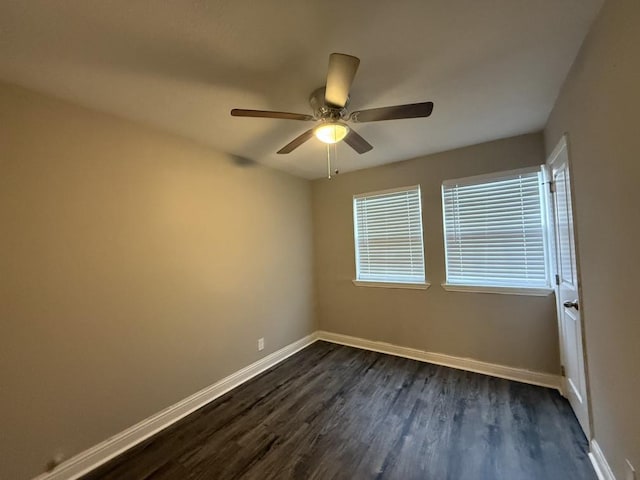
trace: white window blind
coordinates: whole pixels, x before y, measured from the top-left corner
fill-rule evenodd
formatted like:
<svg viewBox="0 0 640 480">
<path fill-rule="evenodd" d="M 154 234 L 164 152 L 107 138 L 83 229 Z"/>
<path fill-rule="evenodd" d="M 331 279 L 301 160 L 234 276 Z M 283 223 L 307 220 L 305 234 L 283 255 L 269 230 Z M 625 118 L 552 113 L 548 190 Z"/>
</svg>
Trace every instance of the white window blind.
<svg viewBox="0 0 640 480">
<path fill-rule="evenodd" d="M 356 261 L 356 279 L 363 281 L 399 283 L 425 283 L 424 261 L 420 186 L 414 186 L 394 190 L 354 196 L 353 202 Z"/>
<path fill-rule="evenodd" d="M 447 284 L 476 286 L 503 287 L 545 288 L 549 286 L 546 252 L 545 212 L 542 169 L 504 172 L 503 173 L 444 182 L 442 188 L 446 258 Z"/>
</svg>

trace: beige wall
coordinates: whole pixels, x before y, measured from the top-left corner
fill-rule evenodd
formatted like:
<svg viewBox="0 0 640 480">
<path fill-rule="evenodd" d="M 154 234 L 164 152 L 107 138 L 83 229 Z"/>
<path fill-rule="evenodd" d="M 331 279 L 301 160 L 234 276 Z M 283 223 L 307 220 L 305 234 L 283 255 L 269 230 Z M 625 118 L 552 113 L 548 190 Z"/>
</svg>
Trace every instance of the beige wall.
<svg viewBox="0 0 640 480">
<path fill-rule="evenodd" d="M 636 0 L 608 0 L 588 36 L 559 96 L 545 131 L 547 151 L 551 151 L 564 132 L 568 132 L 573 185 L 582 293 L 582 317 L 584 321 L 594 428 L 592 432 L 619 480 L 625 478 L 624 458 L 629 458 L 640 472 L 640 413 L 637 406 L 640 395 L 640 316 L 635 300 L 638 296 L 640 261 L 640 137 L 639 133 L 640 97 L 640 2 Z"/>
<path fill-rule="evenodd" d="M 308 182 L 263 167 L 243 165 L 229 157 L 166 134 L 0 83 L 0 479 L 25 480 L 43 470 L 45 463 L 59 451 L 69 456 L 95 444 L 275 350 L 313 332 L 312 297 L 311 189 Z M 267 349 L 257 353 L 256 340 L 264 335 Z"/>
<path fill-rule="evenodd" d="M 337 176 L 330 180 L 324 179 L 313 181 L 314 234 L 317 314 L 320 329 L 446 354 L 539 371 L 557 373 L 559 366 L 556 316 L 553 296 L 542 297 L 452 292 L 444 291 L 439 285 L 445 281 L 445 269 L 440 189 L 443 180 L 517 168 L 545 163 L 542 134 L 532 134 L 484 144 Z M 354 194 L 410 185 L 421 184 L 427 280 L 433 285 L 427 290 L 391 289 L 353 286 L 352 280 L 355 275 L 352 212 L 352 198 Z"/>
</svg>

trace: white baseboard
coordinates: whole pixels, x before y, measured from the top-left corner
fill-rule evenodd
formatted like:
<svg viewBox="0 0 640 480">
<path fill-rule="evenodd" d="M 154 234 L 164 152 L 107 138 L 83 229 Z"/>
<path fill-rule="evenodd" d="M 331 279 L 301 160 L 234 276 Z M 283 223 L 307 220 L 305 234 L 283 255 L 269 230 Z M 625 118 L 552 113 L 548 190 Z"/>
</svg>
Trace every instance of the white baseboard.
<svg viewBox="0 0 640 480">
<path fill-rule="evenodd" d="M 317 340 L 317 335 L 313 333 L 273 353 L 177 403 L 75 456 L 62 463 L 52 471 L 37 476 L 34 480 L 73 480 L 78 478 L 141 442 L 217 398 L 284 360 Z"/>
<path fill-rule="evenodd" d="M 317 332 L 318 339 L 330 342 L 393 355 L 468 371 L 540 386 L 556 389 L 562 393 L 561 386 L 561 376 L 484 362 L 472 359 L 452 356 L 439 353 L 434 353 L 387 343 L 323 331 Z"/>
<path fill-rule="evenodd" d="M 603 453 L 596 440 L 592 439 L 590 443 L 590 450 L 589 457 L 592 463 L 597 475 L 599 480 L 617 480 L 607 461 Z"/>
</svg>

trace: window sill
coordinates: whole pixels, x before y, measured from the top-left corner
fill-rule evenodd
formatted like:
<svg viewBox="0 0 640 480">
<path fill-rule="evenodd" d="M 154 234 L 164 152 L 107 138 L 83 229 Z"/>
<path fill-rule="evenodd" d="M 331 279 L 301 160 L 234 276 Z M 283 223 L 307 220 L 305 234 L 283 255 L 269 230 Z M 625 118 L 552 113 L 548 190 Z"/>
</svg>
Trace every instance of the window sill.
<svg viewBox="0 0 640 480">
<path fill-rule="evenodd" d="M 548 296 L 555 291 L 551 288 L 538 288 L 516 287 L 501 287 L 487 286 L 465 285 L 442 284 L 442 288 L 447 291 L 458 292 L 485 293 L 517 295 L 536 296 Z"/>
<path fill-rule="evenodd" d="M 352 280 L 354 285 L 364 287 L 390 288 L 403 289 L 417 289 L 424 290 L 429 289 L 430 283 L 410 283 L 388 282 L 369 281 L 357 280 Z"/>
</svg>

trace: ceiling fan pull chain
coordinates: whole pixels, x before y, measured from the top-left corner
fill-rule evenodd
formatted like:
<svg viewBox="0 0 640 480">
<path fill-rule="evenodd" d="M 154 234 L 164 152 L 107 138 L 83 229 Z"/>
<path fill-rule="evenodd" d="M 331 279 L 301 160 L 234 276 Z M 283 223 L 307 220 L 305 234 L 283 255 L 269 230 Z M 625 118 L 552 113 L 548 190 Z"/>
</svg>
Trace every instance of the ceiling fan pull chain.
<svg viewBox="0 0 640 480">
<path fill-rule="evenodd" d="M 330 146 L 331 145 L 327 144 L 327 167 L 328 179 L 331 179 L 331 172 L 330 153 Z"/>
</svg>

